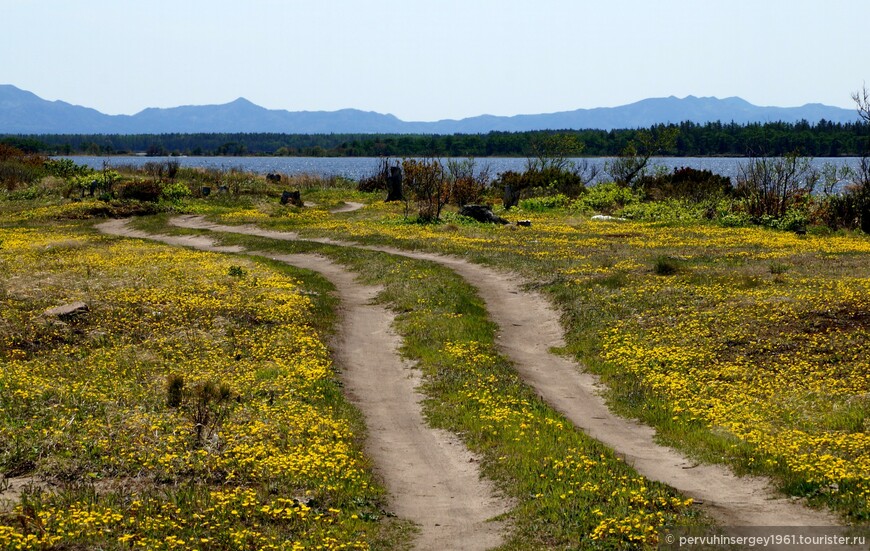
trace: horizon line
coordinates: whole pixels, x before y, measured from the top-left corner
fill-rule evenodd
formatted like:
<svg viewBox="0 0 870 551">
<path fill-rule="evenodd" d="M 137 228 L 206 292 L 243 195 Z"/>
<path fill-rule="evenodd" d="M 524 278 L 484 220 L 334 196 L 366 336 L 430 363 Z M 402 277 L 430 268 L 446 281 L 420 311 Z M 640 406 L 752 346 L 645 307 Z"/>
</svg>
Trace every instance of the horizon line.
<svg viewBox="0 0 870 551">
<path fill-rule="evenodd" d="M 150 110 L 167 110 L 203 107 L 223 107 L 242 101 L 264 110 L 291 113 L 336 113 L 344 111 L 353 111 L 392 117 L 403 123 L 425 123 L 454 122 L 485 117 L 502 118 L 555 115 L 585 111 L 616 109 L 630 106 L 647 101 L 674 99 L 681 101 L 692 99 L 724 101 L 739 100 L 753 107 L 772 109 L 798 109 L 810 106 L 817 106 L 848 111 L 855 109 L 816 102 L 809 102 L 796 106 L 762 105 L 755 104 L 739 96 L 700 96 L 691 94 L 681 97 L 676 95 L 647 97 L 631 102 L 612 106 L 582 107 L 562 110 L 518 113 L 509 115 L 488 113 L 482 113 L 459 118 L 449 117 L 430 120 L 414 119 L 404 119 L 391 112 L 384 112 L 356 107 L 346 107 L 335 109 L 295 109 L 267 107 L 242 96 L 223 103 L 189 103 L 165 107 L 147 106 L 133 113 L 108 113 L 87 105 L 77 104 L 61 99 L 52 100 L 44 98 L 36 93 L 13 84 L 7 83 L 0 86 L 9 86 L 21 92 L 30 93 L 41 100 L 56 103 L 62 103 L 76 107 L 94 110 L 101 114 L 112 117 L 134 117 Z"/>
</svg>

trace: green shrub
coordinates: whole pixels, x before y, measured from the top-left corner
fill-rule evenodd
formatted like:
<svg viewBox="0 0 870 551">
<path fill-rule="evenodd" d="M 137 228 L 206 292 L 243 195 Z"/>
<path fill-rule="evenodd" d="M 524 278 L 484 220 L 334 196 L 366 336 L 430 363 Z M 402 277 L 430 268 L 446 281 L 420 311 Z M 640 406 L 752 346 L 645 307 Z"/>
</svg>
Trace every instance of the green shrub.
<svg viewBox="0 0 870 551">
<path fill-rule="evenodd" d="M 572 208 L 581 211 L 586 212 L 590 211 L 610 214 L 630 204 L 638 203 L 641 199 L 640 195 L 634 192 L 629 188 L 620 186 L 612 182 L 607 183 L 601 183 L 587 188 L 585 193 L 572 204 Z"/>
<path fill-rule="evenodd" d="M 98 172 L 94 171 L 85 172 L 72 177 L 66 180 L 67 184 L 63 192 L 65 197 L 76 195 L 83 197 L 86 195 L 92 196 L 107 195 L 111 198 L 112 194 L 116 192 L 115 185 L 120 179 L 119 173 L 113 170 L 106 169 Z"/>
<path fill-rule="evenodd" d="M 79 165 L 70 159 L 48 159 L 44 165 L 46 172 L 50 175 L 59 178 L 70 179 L 76 176 L 82 176 L 91 173 L 92 169 L 84 165 Z"/>
<path fill-rule="evenodd" d="M 723 215 L 719 217 L 719 223 L 725 227 L 743 227 L 749 225 L 751 221 L 748 215 L 744 213 L 732 212 Z"/>
<path fill-rule="evenodd" d="M 659 222 L 677 222 L 700 221 L 707 217 L 708 208 L 703 204 L 683 200 L 669 199 L 661 201 L 633 203 L 625 206 L 618 214 L 622 217 L 637 220 Z"/>
<path fill-rule="evenodd" d="M 32 200 L 37 198 L 42 195 L 42 191 L 39 187 L 35 186 L 31 186 L 24 189 L 22 189 L 10 192 L 6 195 L 6 199 L 11 200 Z"/>
<path fill-rule="evenodd" d="M 563 194 L 555 194 L 557 195 L 548 196 L 534 197 L 522 200 L 519 203 L 520 208 L 527 211 L 540 212 L 556 208 L 562 208 L 568 206 L 572 202 L 570 198 Z"/>
<path fill-rule="evenodd" d="M 189 187 L 184 183 L 177 181 L 173 181 L 162 186 L 161 193 L 161 197 L 166 200 L 173 202 L 177 202 L 184 198 L 189 197 L 191 194 Z"/>
<path fill-rule="evenodd" d="M 777 220 L 776 221 L 774 227 L 777 229 L 788 231 L 792 231 L 805 230 L 809 222 L 808 218 L 805 212 L 799 209 L 789 209 L 784 216 Z"/>
</svg>

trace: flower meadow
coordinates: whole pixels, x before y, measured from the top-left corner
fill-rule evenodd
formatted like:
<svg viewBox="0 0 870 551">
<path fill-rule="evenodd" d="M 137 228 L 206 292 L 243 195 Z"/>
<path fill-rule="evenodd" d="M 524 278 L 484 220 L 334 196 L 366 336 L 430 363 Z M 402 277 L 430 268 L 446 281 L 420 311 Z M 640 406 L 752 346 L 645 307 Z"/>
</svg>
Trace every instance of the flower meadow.
<svg viewBox="0 0 870 551">
<path fill-rule="evenodd" d="M 362 421 L 342 396 L 324 339 L 331 320 L 328 288 L 285 268 L 248 259 L 99 236 L 81 222 L 11 223 L 0 225 L 0 468 L 8 478 L 33 481 L 17 499 L 0 502 L 0 549 L 96 548 L 121 549 L 366 549 L 381 536 L 382 496 L 358 441 Z M 76 301 L 86 302 L 89 311 L 61 319 L 43 314 L 47 309 Z"/>
<path fill-rule="evenodd" d="M 870 410 L 870 333 L 870 278 L 844 277 L 834 281 L 823 278 L 796 277 L 775 285 L 744 288 L 713 284 L 699 290 L 687 282 L 670 282 L 668 293 L 681 299 L 645 316 L 615 323 L 603 339 L 603 358 L 631 373 L 663 402 L 662 408 L 679 423 L 697 424 L 750 445 L 751 455 L 745 461 L 761 462 L 783 473 L 796 490 L 812 493 L 833 493 L 845 500 L 859 516 L 867 516 L 870 502 L 870 426 L 867 415 Z M 663 293 L 661 281 L 650 281 L 637 291 Z"/>
<path fill-rule="evenodd" d="M 444 224 L 424 225 L 405 221 L 399 206 L 377 203 L 356 214 L 339 218 L 301 212 L 271 216 L 267 224 L 311 234 L 336 236 L 361 242 L 441 251 L 521 272 L 563 309 L 569 351 L 604 379 L 612 406 L 655 426 L 664 440 L 703 460 L 725 462 L 739 471 L 771 474 L 785 492 L 829 505 L 857 523 L 870 519 L 870 312 L 870 238 L 855 234 L 802 235 L 760 228 L 728 228 L 710 224 L 594 221 L 566 209 L 502 214 L 532 220 L 532 228 L 484 225 L 448 215 Z"/>
<path fill-rule="evenodd" d="M 17 481 L 32 481 L 21 495 L 0 503 L 0 549 L 387 549 L 408 547 L 408 526 L 386 514 L 384 495 L 361 448 L 363 420 L 344 398 L 325 344 L 336 306 L 325 281 L 275 263 L 98 235 L 91 229 L 94 204 L 72 203 L 0 214 L 0 473 Z M 403 206 L 374 200 L 359 212 L 329 214 L 340 201 L 331 189 L 310 208 L 280 207 L 273 202 L 192 199 L 180 209 L 232 224 L 250 224 L 354 242 L 444 252 L 520 273 L 564 312 L 566 350 L 603 379 L 612 408 L 655 426 L 661 439 L 701 461 L 725 462 L 739 472 L 770 474 L 784 491 L 833 508 L 854 523 L 870 519 L 870 363 L 870 238 L 855 234 L 802 235 L 757 228 L 726 228 L 714 225 L 592 221 L 583 214 L 560 208 L 502 214 L 531 221 L 531 227 L 484 225 L 446 212 L 443 224 L 416 224 L 404 217 Z M 481 472 L 512 504 L 504 549 L 655 549 L 663 529 L 710 524 L 690 499 L 663 485 L 643 478 L 613 452 L 576 429 L 527 387 L 495 345 L 496 331 L 474 289 L 449 270 L 435 264 L 359 249 L 235 236 L 226 240 L 259 250 L 312 251 L 329 256 L 383 289 L 377 299 L 397 312 L 395 328 L 403 340 L 402 350 L 423 372 L 424 413 L 430 425 L 455 432 L 480 459 Z M 47 308 L 83 300 L 89 311 L 61 318 L 45 315 Z M 153 230 L 165 220 L 158 217 L 141 222 Z"/>
</svg>

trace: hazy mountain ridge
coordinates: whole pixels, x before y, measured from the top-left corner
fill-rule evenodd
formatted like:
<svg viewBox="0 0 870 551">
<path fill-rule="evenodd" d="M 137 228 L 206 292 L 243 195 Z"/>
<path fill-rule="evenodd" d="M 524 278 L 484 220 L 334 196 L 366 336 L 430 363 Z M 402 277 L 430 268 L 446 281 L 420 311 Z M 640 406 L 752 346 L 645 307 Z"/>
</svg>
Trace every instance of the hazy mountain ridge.
<svg viewBox="0 0 870 551">
<path fill-rule="evenodd" d="M 290 111 L 265 109 L 243 98 L 221 105 L 192 105 L 169 108 L 148 108 L 134 115 L 107 115 L 96 110 L 59 101 L 49 101 L 11 85 L 0 85 L 0 134 L 155 134 L 166 133 L 263 132 L 308 134 L 349 133 L 413 133 L 430 134 L 485 133 L 492 131 L 521 131 L 551 129 L 610 129 L 648 127 L 656 124 L 689 121 L 700 123 L 720 121 L 727 123 L 799 122 L 804 119 L 813 124 L 823 119 L 837 123 L 856 122 L 858 118 L 855 110 L 813 103 L 798 107 L 758 107 L 740 98 L 685 97 L 651 98 L 623 106 L 576 110 L 545 114 L 506 116 L 484 115 L 457 120 L 426 122 L 403 121 L 392 115 L 351 109 L 335 111 Z"/>
</svg>

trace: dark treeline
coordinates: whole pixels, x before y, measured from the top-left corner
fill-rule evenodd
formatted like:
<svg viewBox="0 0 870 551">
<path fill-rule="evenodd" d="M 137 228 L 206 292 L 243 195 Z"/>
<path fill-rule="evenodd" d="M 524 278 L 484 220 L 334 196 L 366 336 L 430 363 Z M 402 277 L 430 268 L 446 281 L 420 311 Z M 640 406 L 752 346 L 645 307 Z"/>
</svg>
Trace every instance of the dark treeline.
<svg viewBox="0 0 870 551">
<path fill-rule="evenodd" d="M 583 148 L 580 154 L 587 156 L 617 156 L 642 132 L 658 132 L 676 127 L 679 131 L 673 146 L 659 154 L 674 156 L 713 156 L 780 155 L 797 151 L 806 156 L 855 156 L 863 154 L 870 128 L 864 123 L 832 123 L 823 120 L 816 124 L 806 122 L 751 124 L 722 123 L 659 125 L 649 129 L 536 131 L 530 132 L 492 132 L 484 134 L 426 135 L 385 134 L 304 134 L 248 133 L 105 135 L 46 135 L 6 136 L 1 140 L 29 152 L 49 154 L 84 154 L 103 155 L 141 153 L 157 156 L 170 155 L 243 156 L 247 155 L 308 156 L 475 156 L 534 156 L 543 137 L 556 133 L 576 136 Z"/>
</svg>

